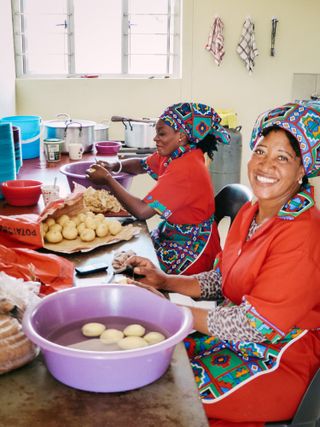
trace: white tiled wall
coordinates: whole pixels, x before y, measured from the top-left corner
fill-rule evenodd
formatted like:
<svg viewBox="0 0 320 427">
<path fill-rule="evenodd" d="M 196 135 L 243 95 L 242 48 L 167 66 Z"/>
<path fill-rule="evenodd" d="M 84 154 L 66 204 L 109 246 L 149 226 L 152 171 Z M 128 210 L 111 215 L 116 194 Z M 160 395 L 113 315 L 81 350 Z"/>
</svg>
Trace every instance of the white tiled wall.
<svg viewBox="0 0 320 427">
<path fill-rule="evenodd" d="M 292 99 L 293 101 L 299 99 L 310 99 L 312 95 L 316 94 L 320 96 L 320 74 L 302 73 L 297 73 L 293 76 Z"/>
</svg>

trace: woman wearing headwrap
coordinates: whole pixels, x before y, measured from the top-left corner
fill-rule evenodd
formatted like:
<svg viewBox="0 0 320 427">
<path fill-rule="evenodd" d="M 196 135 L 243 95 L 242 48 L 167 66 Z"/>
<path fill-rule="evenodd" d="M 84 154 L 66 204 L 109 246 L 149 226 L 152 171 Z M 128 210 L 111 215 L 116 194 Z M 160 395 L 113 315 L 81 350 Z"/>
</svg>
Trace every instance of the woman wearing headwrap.
<svg viewBox="0 0 320 427">
<path fill-rule="evenodd" d="M 162 221 L 152 233 L 152 237 L 161 268 L 169 274 L 192 274 L 202 271 L 211 270 L 214 257 L 221 250 L 217 228 L 214 218 L 214 193 L 209 173 L 205 164 L 204 153 L 208 154 L 211 159 L 217 142 L 228 143 L 230 138 L 228 133 L 219 123 L 221 119 L 212 108 L 204 104 L 188 103 L 179 103 L 168 107 L 160 117 L 156 125 L 156 135 L 154 139 L 156 143 L 157 152 L 142 160 L 138 159 L 128 159 L 121 162 L 122 171 L 134 174 L 149 173 L 157 182 L 153 189 L 141 200 L 127 192 L 112 176 L 110 172 L 119 168 L 119 164 L 112 165 L 101 162 L 91 167 L 94 171 L 88 170 L 88 176 L 94 183 L 108 185 L 123 206 L 133 215 L 139 219 L 147 219 L 157 214 L 161 215 Z"/>
<path fill-rule="evenodd" d="M 229 231 L 223 251 L 216 257 L 214 270 L 190 277 L 167 275 L 155 268 L 149 260 L 137 257 L 128 260 L 137 274 L 145 275 L 144 283 L 155 288 L 178 292 L 196 298 L 218 300 L 222 298 L 223 302 L 211 311 L 191 308 L 194 318 L 194 328 L 197 332 L 188 337 L 185 342 L 204 407 L 212 426 L 248 426 L 263 426 L 265 422 L 285 420 L 292 418 L 309 383 L 320 365 L 320 213 L 315 205 L 313 188 L 308 182 L 308 177 L 320 176 L 320 102 L 302 102 L 288 104 L 266 112 L 258 118 L 252 134 L 251 145 L 253 152 L 248 164 L 248 175 L 256 201 L 243 206 L 237 215 Z"/>
</svg>

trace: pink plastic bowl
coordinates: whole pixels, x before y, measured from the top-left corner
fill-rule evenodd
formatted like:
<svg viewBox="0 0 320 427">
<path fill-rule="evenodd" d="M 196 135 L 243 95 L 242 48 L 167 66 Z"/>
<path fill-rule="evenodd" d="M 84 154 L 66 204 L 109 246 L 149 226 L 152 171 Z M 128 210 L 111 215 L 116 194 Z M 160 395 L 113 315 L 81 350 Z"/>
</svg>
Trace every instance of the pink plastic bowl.
<svg viewBox="0 0 320 427">
<path fill-rule="evenodd" d="M 117 392 L 135 389 L 151 383 L 163 375 L 169 366 L 175 345 L 181 341 L 192 331 L 192 316 L 189 309 L 176 306 L 168 300 L 160 297 L 151 292 L 133 285 L 108 284 L 104 285 L 83 286 L 60 291 L 45 297 L 35 308 L 26 310 L 23 320 L 23 330 L 30 340 L 39 346 L 44 356 L 47 367 L 50 372 L 56 379 L 69 386 L 82 390 L 98 392 Z M 150 322 L 167 332 L 167 339 L 159 343 L 138 349 L 118 351 L 87 351 L 63 346 L 50 341 L 48 337 L 65 325 L 79 321 L 87 322 L 100 316 L 114 316 L 127 317 L 142 322 Z"/>
<path fill-rule="evenodd" d="M 119 151 L 122 145 L 121 142 L 117 141 L 100 141 L 95 143 L 95 147 L 98 154 L 109 155 L 116 155 Z"/>
<path fill-rule="evenodd" d="M 4 182 L 1 185 L 3 195 L 8 203 L 13 206 L 31 206 L 37 204 L 39 200 L 41 193 L 41 188 L 42 182 L 34 180 L 26 180 L 18 179 Z"/>
<path fill-rule="evenodd" d="M 92 187 L 96 189 L 108 189 L 107 186 L 97 185 L 93 184 L 86 176 L 86 170 L 90 168 L 93 163 L 92 161 L 84 161 L 80 162 L 77 162 L 66 164 L 60 168 L 60 172 L 66 175 L 71 191 L 73 191 L 74 187 L 74 182 L 82 185 L 85 187 Z M 125 173 L 120 173 L 113 176 L 124 188 L 129 189 L 133 179 L 133 175 Z"/>
</svg>

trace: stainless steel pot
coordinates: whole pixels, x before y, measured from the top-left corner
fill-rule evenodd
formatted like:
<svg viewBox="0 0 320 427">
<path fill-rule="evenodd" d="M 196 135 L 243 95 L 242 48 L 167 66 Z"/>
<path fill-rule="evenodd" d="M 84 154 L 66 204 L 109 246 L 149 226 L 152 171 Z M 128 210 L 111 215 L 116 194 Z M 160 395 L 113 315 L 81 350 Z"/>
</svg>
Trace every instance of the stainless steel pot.
<svg viewBox="0 0 320 427">
<path fill-rule="evenodd" d="M 151 120 L 144 122 L 127 120 L 129 121 L 123 121 L 125 128 L 125 142 L 126 146 L 130 147 L 139 148 L 150 148 L 156 146 L 154 139 L 156 132 L 155 128 L 156 120 L 149 119 Z"/>
<path fill-rule="evenodd" d="M 109 139 L 109 124 L 107 123 L 102 122 L 96 124 L 94 129 L 95 137 L 95 142 L 102 141 L 108 141 Z"/>
<path fill-rule="evenodd" d="M 91 151 L 95 140 L 95 128 L 96 122 L 92 121 L 83 120 L 75 119 L 74 120 L 70 119 L 60 120 L 58 119 L 44 122 L 44 138 L 56 138 L 64 140 L 62 148 L 63 153 L 69 153 L 69 143 L 79 143 L 83 146 L 84 152 Z"/>
</svg>

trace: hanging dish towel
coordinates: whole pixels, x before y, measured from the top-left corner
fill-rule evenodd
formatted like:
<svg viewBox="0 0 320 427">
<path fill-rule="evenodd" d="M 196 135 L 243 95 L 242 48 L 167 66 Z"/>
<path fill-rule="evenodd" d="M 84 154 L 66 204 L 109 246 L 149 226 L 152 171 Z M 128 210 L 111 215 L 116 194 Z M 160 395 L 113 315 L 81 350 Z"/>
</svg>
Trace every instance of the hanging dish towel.
<svg viewBox="0 0 320 427">
<path fill-rule="evenodd" d="M 245 21 L 243 25 L 241 36 L 239 43 L 237 47 L 237 51 L 240 57 L 245 63 L 246 67 L 250 75 L 254 69 L 255 63 L 255 58 L 259 53 L 255 41 L 254 24 L 248 16 Z"/>
<path fill-rule="evenodd" d="M 224 38 L 223 33 L 224 25 L 220 17 L 215 17 L 214 21 L 209 34 L 208 41 L 205 47 L 209 52 L 211 52 L 218 67 L 221 63 L 225 53 L 224 46 Z"/>
</svg>

